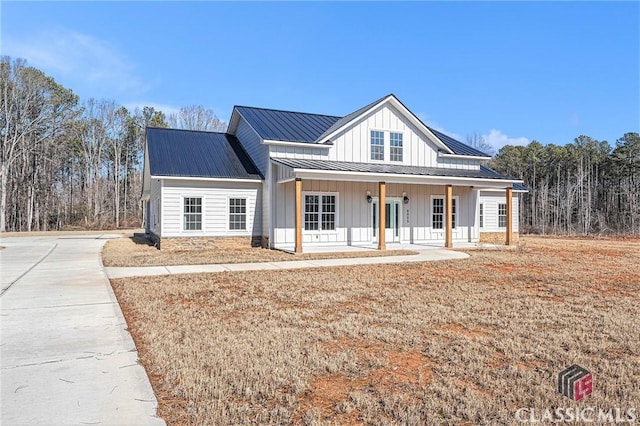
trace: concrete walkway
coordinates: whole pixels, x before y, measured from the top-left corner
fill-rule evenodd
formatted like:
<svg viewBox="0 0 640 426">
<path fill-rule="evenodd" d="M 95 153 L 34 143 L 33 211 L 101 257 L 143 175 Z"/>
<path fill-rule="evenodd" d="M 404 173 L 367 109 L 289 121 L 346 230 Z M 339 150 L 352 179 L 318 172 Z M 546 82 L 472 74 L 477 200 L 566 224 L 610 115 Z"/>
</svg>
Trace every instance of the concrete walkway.
<svg viewBox="0 0 640 426">
<path fill-rule="evenodd" d="M 440 249 L 419 250 L 418 254 L 410 255 L 374 257 L 325 259 L 313 260 L 299 260 L 257 263 L 194 265 L 160 266 L 136 267 L 104 267 L 109 278 L 120 278 L 138 276 L 146 276 L 169 275 L 191 273 L 212 273 L 230 271 L 245 271 L 291 269 L 339 266 L 418 262 L 442 260 L 461 259 L 469 257 L 466 253 Z"/>
<path fill-rule="evenodd" d="M 8 425 L 44 424 L 163 425 L 164 421 L 156 416 L 157 403 L 145 371 L 137 362 L 137 352 L 100 261 L 100 250 L 110 235 L 75 235 L 54 237 L 18 237 L 0 238 L 0 263 L 2 294 L 0 298 L 1 365 L 0 380 L 1 396 L 0 423 Z"/>
</svg>

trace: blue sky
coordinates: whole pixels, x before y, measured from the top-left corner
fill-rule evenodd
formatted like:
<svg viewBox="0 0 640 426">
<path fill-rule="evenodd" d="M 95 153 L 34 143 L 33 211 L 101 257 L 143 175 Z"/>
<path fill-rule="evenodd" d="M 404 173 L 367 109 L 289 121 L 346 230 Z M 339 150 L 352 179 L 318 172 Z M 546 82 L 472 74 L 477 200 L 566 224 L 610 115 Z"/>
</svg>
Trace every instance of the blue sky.
<svg viewBox="0 0 640 426">
<path fill-rule="evenodd" d="M 425 122 L 463 140 L 476 132 L 497 148 L 507 143 L 524 144 L 534 139 L 544 143 L 564 144 L 583 134 L 612 143 L 626 132 L 640 130 L 640 4 L 636 2 L 382 2 L 320 3 L 116 2 L 1 2 L 1 54 L 24 58 L 82 97 L 109 98 L 127 106 L 152 105 L 169 112 L 193 103 L 211 108 L 225 121 L 236 104 L 337 115 L 344 115 L 388 93 L 393 93 Z"/>
</svg>

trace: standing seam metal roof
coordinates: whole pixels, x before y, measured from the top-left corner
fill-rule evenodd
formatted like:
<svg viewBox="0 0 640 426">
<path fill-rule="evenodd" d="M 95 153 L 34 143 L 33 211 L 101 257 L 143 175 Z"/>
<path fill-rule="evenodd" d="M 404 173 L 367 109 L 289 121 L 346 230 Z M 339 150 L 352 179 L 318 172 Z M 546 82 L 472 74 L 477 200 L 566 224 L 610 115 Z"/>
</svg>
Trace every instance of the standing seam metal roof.
<svg viewBox="0 0 640 426">
<path fill-rule="evenodd" d="M 242 106 L 234 107 L 263 139 L 290 142 L 295 142 L 312 144 L 344 125 L 360 114 L 391 95 L 387 95 L 343 117 L 297 112 Z M 434 135 L 456 155 L 491 157 L 491 156 L 430 127 L 426 126 Z"/>
<path fill-rule="evenodd" d="M 192 177 L 247 179 L 264 179 L 235 136 L 223 133 L 147 127 L 146 134 L 150 171 L 151 176 L 169 176 Z"/>
<path fill-rule="evenodd" d="M 518 180 L 500 174 L 482 165 L 479 170 L 454 169 L 412 166 L 397 164 L 386 164 L 368 163 L 348 162 L 325 160 L 291 159 L 277 158 L 271 158 L 271 160 L 279 164 L 296 169 L 319 170 L 325 170 L 341 172 L 379 173 L 442 177 L 457 177 L 487 179 L 504 180 Z"/>
</svg>

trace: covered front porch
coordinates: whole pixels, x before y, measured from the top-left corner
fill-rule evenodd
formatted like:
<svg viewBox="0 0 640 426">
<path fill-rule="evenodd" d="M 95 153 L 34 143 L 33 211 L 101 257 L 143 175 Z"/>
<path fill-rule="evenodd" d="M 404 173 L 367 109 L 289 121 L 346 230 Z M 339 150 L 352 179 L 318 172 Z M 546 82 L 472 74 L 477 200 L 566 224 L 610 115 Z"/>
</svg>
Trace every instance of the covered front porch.
<svg viewBox="0 0 640 426">
<path fill-rule="evenodd" d="M 450 171 L 405 167 L 405 173 L 391 173 L 397 171 L 387 165 L 388 171 L 364 171 L 360 172 L 337 170 L 344 163 L 334 164 L 333 170 L 322 170 L 310 168 L 324 161 L 272 159 L 273 172 L 270 239 L 272 248 L 298 253 L 400 249 L 418 250 L 475 246 L 479 241 L 479 191 L 488 188 L 503 188 L 507 201 L 507 217 L 512 218 L 512 182 L 493 178 L 476 170 L 456 170 L 458 176 L 441 176 Z M 513 240 L 513 229 L 509 219 L 506 229 L 505 244 L 510 245 Z"/>
</svg>

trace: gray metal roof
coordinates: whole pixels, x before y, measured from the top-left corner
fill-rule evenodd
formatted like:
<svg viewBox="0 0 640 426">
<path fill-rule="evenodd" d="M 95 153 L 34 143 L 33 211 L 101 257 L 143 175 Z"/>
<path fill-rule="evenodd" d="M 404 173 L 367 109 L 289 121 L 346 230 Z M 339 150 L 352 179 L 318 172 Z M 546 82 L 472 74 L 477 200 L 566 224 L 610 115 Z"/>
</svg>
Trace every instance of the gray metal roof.
<svg viewBox="0 0 640 426">
<path fill-rule="evenodd" d="M 518 180 L 500 174 L 486 167 L 482 166 L 477 170 L 451 169 L 413 166 L 409 166 L 398 164 L 387 164 L 365 163 L 322 160 L 272 158 L 272 161 L 282 165 L 296 169 L 317 170 L 327 170 L 339 172 L 354 172 L 384 174 L 396 174 L 422 176 L 447 177 L 456 177 L 503 180 Z"/>
<path fill-rule="evenodd" d="M 314 143 L 322 133 L 340 119 L 341 117 L 269 109 L 239 106 L 234 107 L 261 137 L 266 140 L 271 140 L 308 143 Z"/>
<path fill-rule="evenodd" d="M 150 172 L 151 176 L 170 176 L 193 177 L 245 179 L 262 179 L 262 176 L 235 136 L 223 133 L 147 127 L 146 132 Z"/>
<path fill-rule="evenodd" d="M 457 155 L 480 156 L 485 157 L 489 157 L 491 156 L 479 150 L 461 142 L 447 135 L 432 128 L 427 126 L 443 143 Z"/>
<path fill-rule="evenodd" d="M 391 95 L 387 95 L 345 116 L 341 118 L 337 121 L 330 127 L 323 132 L 316 140 L 321 140 L 336 130 L 348 123 L 352 120 L 357 117 L 361 114 L 374 106 Z"/>
<path fill-rule="evenodd" d="M 343 117 L 268 109 L 243 106 L 236 106 L 235 108 L 261 137 L 266 140 L 306 143 L 312 144 L 322 139 L 386 98 L 392 96 L 397 99 L 393 94 L 389 94 Z M 434 135 L 456 155 L 478 156 L 489 157 L 490 156 L 447 135 L 425 125 Z"/>
</svg>

